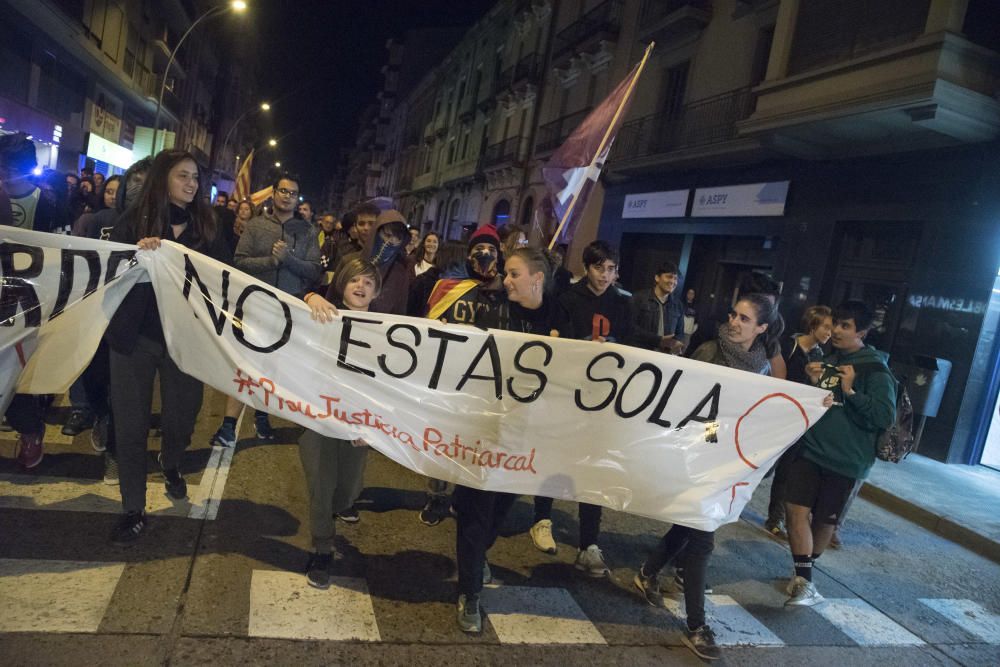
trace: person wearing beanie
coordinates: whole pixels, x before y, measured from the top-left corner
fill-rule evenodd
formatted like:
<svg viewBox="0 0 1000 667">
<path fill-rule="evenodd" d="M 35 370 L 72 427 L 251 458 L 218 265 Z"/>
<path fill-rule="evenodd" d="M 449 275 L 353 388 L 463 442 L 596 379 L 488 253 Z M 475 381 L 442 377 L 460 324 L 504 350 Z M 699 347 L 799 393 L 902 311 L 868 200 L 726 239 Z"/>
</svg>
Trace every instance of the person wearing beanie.
<svg viewBox="0 0 1000 667">
<path fill-rule="evenodd" d="M 445 271 L 435 285 L 428 300 L 427 317 L 447 323 L 474 324 L 483 317 L 497 310 L 506 299 L 506 293 L 503 287 L 500 238 L 494 225 L 488 224 L 478 228 L 471 236 L 468 243 L 468 255 L 464 267 L 459 271 Z M 420 521 L 429 526 L 438 525 L 451 511 L 451 498 L 447 491 L 447 483 L 439 480 L 430 479 L 426 504 L 419 514 Z"/>
</svg>

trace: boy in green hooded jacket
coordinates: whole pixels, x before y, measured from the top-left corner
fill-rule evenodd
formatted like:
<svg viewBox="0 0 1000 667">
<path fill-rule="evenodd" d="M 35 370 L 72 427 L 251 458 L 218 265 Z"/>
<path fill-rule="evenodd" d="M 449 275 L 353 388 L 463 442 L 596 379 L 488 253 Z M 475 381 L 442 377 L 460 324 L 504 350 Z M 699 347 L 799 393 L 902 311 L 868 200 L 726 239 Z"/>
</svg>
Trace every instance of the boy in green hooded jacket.
<svg viewBox="0 0 1000 667">
<path fill-rule="evenodd" d="M 879 434 L 895 422 L 896 382 L 881 352 L 863 342 L 872 325 L 874 314 L 862 301 L 849 300 L 834 309 L 832 343 L 834 351 L 821 362 L 806 365 L 806 373 L 814 384 L 832 391 L 823 404 L 831 408 L 802 436 L 799 452 L 789 471 L 786 493 L 786 519 L 795 572 L 786 590 L 789 596 L 785 606 L 812 606 L 824 601 L 812 581 L 812 564 L 827 547 L 857 481 L 866 478 L 876 458 L 876 447 Z"/>
</svg>

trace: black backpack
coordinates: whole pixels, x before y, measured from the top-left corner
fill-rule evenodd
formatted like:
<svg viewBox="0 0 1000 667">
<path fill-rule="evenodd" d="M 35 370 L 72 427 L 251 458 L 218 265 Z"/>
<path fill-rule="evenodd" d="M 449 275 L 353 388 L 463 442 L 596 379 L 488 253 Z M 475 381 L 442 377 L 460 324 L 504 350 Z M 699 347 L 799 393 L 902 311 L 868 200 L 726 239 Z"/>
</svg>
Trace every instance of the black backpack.
<svg viewBox="0 0 1000 667">
<path fill-rule="evenodd" d="M 907 378 L 897 379 L 891 370 L 880 364 L 862 364 L 855 368 L 871 366 L 873 370 L 883 371 L 889 374 L 896 384 L 896 414 L 894 423 L 889 427 L 880 433 L 876 443 L 876 455 L 878 459 L 898 464 L 917 448 L 913 431 L 914 413 L 913 406 L 907 388 Z"/>
</svg>

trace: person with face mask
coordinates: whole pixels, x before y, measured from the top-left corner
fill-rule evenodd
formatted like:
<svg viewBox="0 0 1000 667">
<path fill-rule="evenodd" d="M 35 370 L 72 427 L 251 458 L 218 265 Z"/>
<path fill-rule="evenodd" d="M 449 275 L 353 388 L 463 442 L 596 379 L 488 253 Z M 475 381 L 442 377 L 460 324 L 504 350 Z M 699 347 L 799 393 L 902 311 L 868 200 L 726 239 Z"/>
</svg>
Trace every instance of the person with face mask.
<svg viewBox="0 0 1000 667">
<path fill-rule="evenodd" d="M 478 320 L 498 309 L 506 300 L 506 294 L 504 290 L 499 236 L 495 227 L 490 223 L 476 230 L 469 239 L 468 253 L 463 272 L 459 275 L 453 272 L 445 272 L 435 285 L 428 300 L 427 317 L 447 323 L 476 324 Z M 453 513 L 447 483 L 439 480 L 430 479 L 426 504 L 419 514 L 420 521 L 428 526 L 436 526 L 447 516 Z"/>
</svg>

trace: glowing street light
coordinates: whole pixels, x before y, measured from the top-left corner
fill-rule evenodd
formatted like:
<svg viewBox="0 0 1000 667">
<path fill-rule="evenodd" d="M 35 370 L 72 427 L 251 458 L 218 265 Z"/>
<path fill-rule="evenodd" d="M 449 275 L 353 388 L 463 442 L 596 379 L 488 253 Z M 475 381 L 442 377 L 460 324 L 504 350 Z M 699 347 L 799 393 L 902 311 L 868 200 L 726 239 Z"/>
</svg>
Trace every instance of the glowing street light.
<svg viewBox="0 0 1000 667">
<path fill-rule="evenodd" d="M 234 122 L 227 133 L 221 148 L 220 155 L 224 158 L 226 154 L 226 150 L 231 137 L 235 129 L 241 121 L 249 115 L 259 110 L 265 112 L 270 111 L 271 105 L 267 102 L 263 102 L 257 107 L 252 107 L 239 116 Z"/>
<path fill-rule="evenodd" d="M 270 147 L 275 147 L 277 144 L 277 140 L 273 138 L 269 140 L 268 143 Z"/>
<path fill-rule="evenodd" d="M 155 154 L 157 141 L 158 128 L 166 85 L 170 70 L 179 49 L 185 40 L 195 27 L 205 20 L 228 10 L 241 13 L 247 9 L 247 3 L 243 0 L 233 0 L 228 7 L 224 5 L 219 5 L 211 8 L 195 20 L 180 38 L 170 53 L 163 74 L 154 118 L 151 154 Z"/>
<path fill-rule="evenodd" d="M 271 108 L 270 104 L 266 102 L 262 102 L 264 103 L 261 103 L 260 108 L 262 111 L 269 111 Z"/>
<path fill-rule="evenodd" d="M 281 167 L 281 163 L 280 161 L 276 161 L 274 164 L 274 165 L 276 168 L 280 168 Z"/>
</svg>

